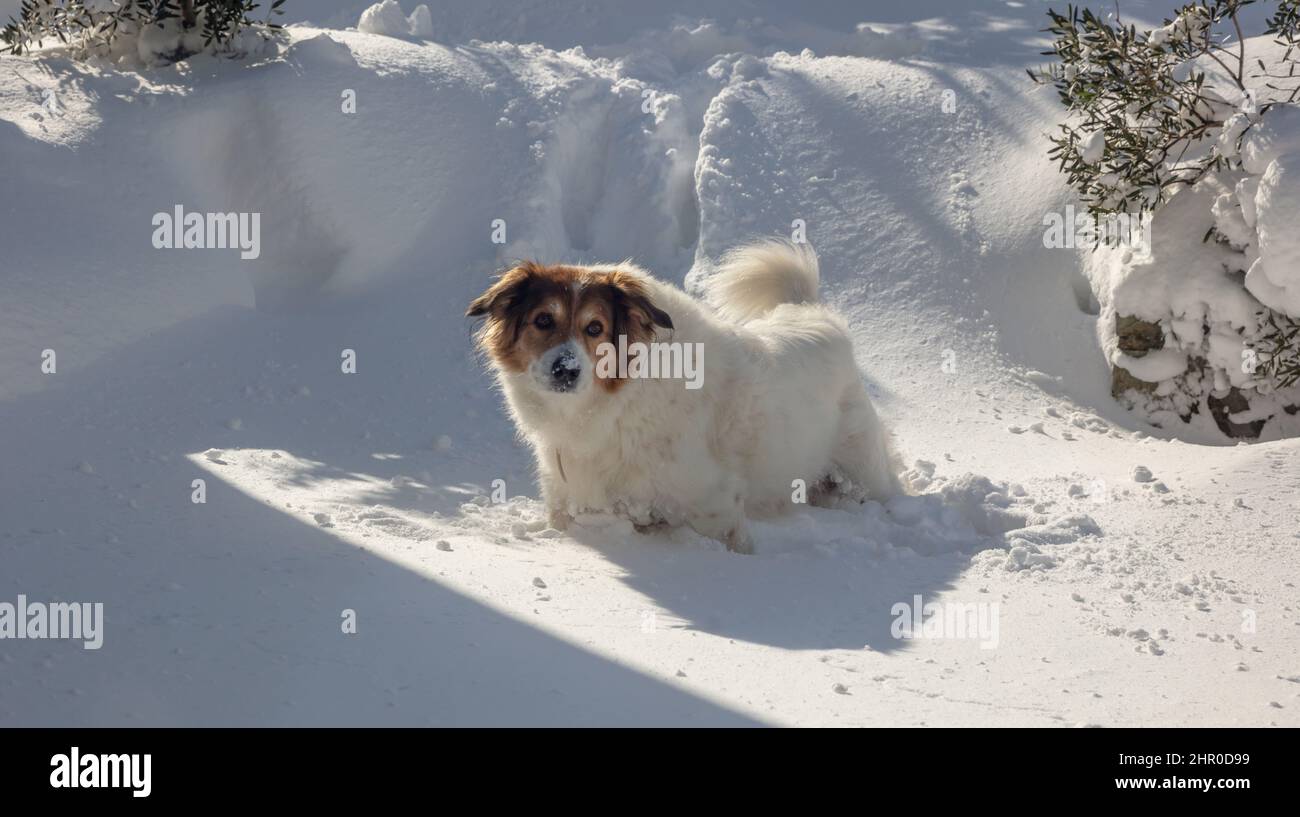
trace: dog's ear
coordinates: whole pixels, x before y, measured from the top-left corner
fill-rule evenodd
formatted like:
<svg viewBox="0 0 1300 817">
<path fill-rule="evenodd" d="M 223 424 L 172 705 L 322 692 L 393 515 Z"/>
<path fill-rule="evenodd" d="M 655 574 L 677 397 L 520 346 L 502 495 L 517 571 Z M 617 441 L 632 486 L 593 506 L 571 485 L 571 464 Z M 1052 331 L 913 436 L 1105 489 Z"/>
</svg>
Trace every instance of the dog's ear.
<svg viewBox="0 0 1300 817">
<path fill-rule="evenodd" d="M 538 267 L 534 262 L 524 262 L 503 273 L 491 287 L 471 303 L 466 312 L 466 317 L 478 318 L 491 314 L 502 315 L 512 307 L 518 305 L 527 297 L 528 289 L 535 277 Z"/>
<path fill-rule="evenodd" d="M 651 339 L 654 334 L 653 326 L 673 329 L 673 323 L 671 317 L 651 301 L 643 281 L 636 275 L 620 271 L 609 273 L 608 282 L 614 293 L 614 304 L 619 322 L 628 328 L 626 334 L 635 339 Z"/>
</svg>

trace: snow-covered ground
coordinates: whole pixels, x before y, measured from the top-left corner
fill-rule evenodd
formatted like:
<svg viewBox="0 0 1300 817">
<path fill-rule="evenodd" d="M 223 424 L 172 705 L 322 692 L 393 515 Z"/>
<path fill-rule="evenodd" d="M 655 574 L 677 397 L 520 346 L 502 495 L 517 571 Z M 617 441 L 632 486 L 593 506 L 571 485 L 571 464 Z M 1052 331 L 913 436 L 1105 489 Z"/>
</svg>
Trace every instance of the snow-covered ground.
<svg viewBox="0 0 1300 817">
<path fill-rule="evenodd" d="M 352 31 L 368 2 L 289 2 L 289 43 L 281 55 L 144 70 L 50 59 L 0 59 L 0 448 L 0 600 L 103 602 L 103 648 L 52 640 L 0 640 L 0 724 L 277 724 L 1300 725 L 1300 440 L 1205 446 L 1146 425 L 1112 401 L 1084 252 L 1043 247 L 1043 217 L 1072 201 L 1045 148 L 1060 109 L 1022 70 L 1039 59 L 1045 4 L 927 0 L 912 3 L 616 2 L 431 2 L 432 36 L 388 36 Z M 907 459 L 917 497 L 851 512 L 818 509 L 754 526 L 757 555 L 740 557 L 690 534 L 643 535 L 597 520 L 564 536 L 545 530 L 529 463 L 472 348 L 464 307 L 506 259 L 611 260 L 632 256 L 662 277 L 695 287 L 722 251 L 753 235 L 789 235 L 798 219 L 821 256 L 824 296 L 848 315 L 871 392 Z M 241 261 L 237 250 L 154 249 L 152 217 L 184 210 L 261 212 L 261 258 Z M 897 607 L 918 601 L 941 614 L 967 604 L 997 626 L 978 637 L 897 637 Z M 1160 18 L 1163 4 L 1141 3 L 1133 13 Z"/>
</svg>

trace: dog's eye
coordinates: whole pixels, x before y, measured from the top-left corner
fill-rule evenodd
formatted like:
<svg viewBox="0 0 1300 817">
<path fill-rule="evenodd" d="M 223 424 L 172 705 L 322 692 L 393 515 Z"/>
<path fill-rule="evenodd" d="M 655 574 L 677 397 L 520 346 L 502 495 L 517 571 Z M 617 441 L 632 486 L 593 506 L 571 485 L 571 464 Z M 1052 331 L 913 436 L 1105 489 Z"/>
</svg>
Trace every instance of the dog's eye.
<svg viewBox="0 0 1300 817">
<path fill-rule="evenodd" d="M 548 330 L 552 328 L 554 324 L 553 317 L 548 313 L 540 313 L 534 320 L 534 325 L 539 329 L 544 330 Z"/>
<path fill-rule="evenodd" d="M 585 332 L 590 336 L 597 337 L 603 333 L 603 325 L 598 321 L 594 321 L 587 325 Z"/>
</svg>

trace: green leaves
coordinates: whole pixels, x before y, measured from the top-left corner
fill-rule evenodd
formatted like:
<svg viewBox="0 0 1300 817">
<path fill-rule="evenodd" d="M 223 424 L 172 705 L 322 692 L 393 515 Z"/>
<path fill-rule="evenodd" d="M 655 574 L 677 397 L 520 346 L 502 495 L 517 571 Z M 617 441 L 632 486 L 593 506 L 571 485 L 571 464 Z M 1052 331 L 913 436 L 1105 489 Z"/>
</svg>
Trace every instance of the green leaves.
<svg viewBox="0 0 1300 817">
<path fill-rule="evenodd" d="M 1259 349 L 1261 362 L 1260 371 L 1272 379 L 1278 388 L 1286 388 L 1300 382 L 1300 323 L 1286 316 L 1270 311 L 1267 315 L 1269 330 L 1265 336 L 1263 344 Z"/>
<path fill-rule="evenodd" d="M 1113 16 L 1069 5 L 1064 13 L 1050 10 L 1047 31 L 1052 37 L 1051 64 L 1028 73 L 1035 82 L 1053 86 L 1069 117 L 1051 137 L 1048 153 L 1094 216 L 1155 210 L 1179 189 L 1196 183 L 1208 174 L 1239 166 L 1235 150 L 1223 151 L 1217 141 L 1226 119 L 1239 109 L 1225 100 L 1233 89 L 1215 89 L 1206 72 L 1215 65 L 1238 94 L 1261 81 L 1274 92 L 1252 117 L 1262 116 L 1278 101 L 1295 103 L 1300 95 L 1296 56 L 1300 53 L 1300 0 L 1278 0 L 1265 32 L 1285 47 L 1282 59 L 1272 66 L 1259 59 L 1248 62 L 1238 13 L 1254 0 L 1202 0 L 1182 6 L 1161 27 L 1143 32 Z M 1269 311 L 1261 322 L 1258 349 L 1262 363 L 1261 371 L 1279 389 L 1300 383 L 1300 321 Z M 1203 240 L 1216 235 L 1212 226 Z"/>
<path fill-rule="evenodd" d="M 1204 70 L 1183 68 L 1202 55 L 1219 62 L 1241 88 L 1242 44 L 1232 53 L 1215 27 L 1225 21 L 1235 25 L 1237 12 L 1254 0 L 1205 0 L 1184 6 L 1161 28 L 1143 32 L 1111 15 L 1103 17 L 1089 9 L 1069 6 L 1064 14 L 1049 10 L 1053 49 L 1043 53 L 1058 61 L 1029 74 L 1036 82 L 1053 85 L 1064 107 L 1074 115 L 1074 124 L 1063 124 L 1050 153 L 1093 214 L 1153 209 L 1181 186 L 1193 184 L 1224 161 L 1214 150 L 1196 151 L 1198 143 L 1216 135 L 1230 109 L 1206 88 Z M 1100 133 L 1104 147 L 1100 156 L 1082 156 L 1079 147 Z"/>
<path fill-rule="evenodd" d="M 111 11 L 89 9 L 83 0 L 23 0 L 18 15 L 0 30 L 0 53 L 24 54 L 42 45 L 44 38 L 55 38 L 64 43 L 75 44 L 84 53 L 106 50 L 126 31 L 138 31 L 149 25 L 161 26 L 168 20 L 180 19 L 185 27 L 201 26 L 205 47 L 228 44 L 238 33 L 251 26 L 258 25 L 249 15 L 260 5 L 254 0 L 124 0 Z M 275 0 L 266 17 L 282 14 L 283 0 Z M 267 29 L 279 29 L 279 24 L 265 23 Z M 177 53 L 176 60 L 184 59 L 189 53 Z"/>
</svg>

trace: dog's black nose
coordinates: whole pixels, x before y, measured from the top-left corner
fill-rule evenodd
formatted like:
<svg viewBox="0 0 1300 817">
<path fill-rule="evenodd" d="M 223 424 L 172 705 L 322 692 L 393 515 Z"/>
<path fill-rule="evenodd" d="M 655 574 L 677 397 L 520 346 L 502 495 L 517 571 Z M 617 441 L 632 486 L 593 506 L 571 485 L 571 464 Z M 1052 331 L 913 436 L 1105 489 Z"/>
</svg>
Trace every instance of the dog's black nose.
<svg viewBox="0 0 1300 817">
<path fill-rule="evenodd" d="M 567 352 L 556 359 L 551 368 L 552 386 L 556 391 L 567 391 L 573 388 L 581 373 L 580 364 L 576 356 L 571 353 Z"/>
</svg>

